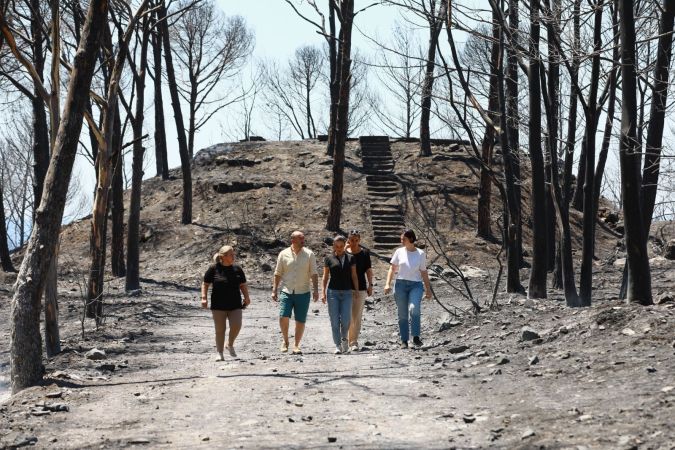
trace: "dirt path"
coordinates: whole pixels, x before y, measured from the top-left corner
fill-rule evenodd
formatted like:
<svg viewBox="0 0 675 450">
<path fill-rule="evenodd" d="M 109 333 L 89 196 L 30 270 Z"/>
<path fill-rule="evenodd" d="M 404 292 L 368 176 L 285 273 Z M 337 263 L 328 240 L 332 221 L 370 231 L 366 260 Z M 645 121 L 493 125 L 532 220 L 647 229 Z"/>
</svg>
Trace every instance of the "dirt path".
<svg viewBox="0 0 675 450">
<path fill-rule="evenodd" d="M 431 303 L 424 311 L 425 349 L 404 351 L 395 347 L 396 329 L 391 302 L 386 298 L 373 304 L 365 316 L 363 343 L 368 351 L 333 356 L 327 308 L 313 304 L 301 357 L 278 353 L 277 307 L 267 300 L 267 291 L 255 291 L 237 346 L 238 358 L 216 363 L 210 314 L 197 308 L 196 293 L 150 287 L 141 298 L 118 297 L 110 308 L 106 326 L 82 342 L 75 327 L 67 330 L 63 338 L 69 348 L 49 364 L 47 385 L 26 390 L 0 406 L 0 447 L 32 442 L 40 448 L 110 448 L 139 445 L 155 448 L 276 447 L 488 448 L 577 448 L 671 448 L 675 433 L 672 419 L 674 415 L 673 308 L 654 307 L 645 324 L 652 323 L 649 333 L 639 326 L 629 309 L 588 309 L 576 314 L 561 314 L 559 305 L 538 305 L 532 310 L 515 303 L 499 312 L 482 314 L 479 321 L 465 318 L 463 323 L 442 333 L 435 332 L 441 312 Z M 536 343 L 521 342 L 520 327 L 536 316 L 541 337 Z M 90 361 L 83 354 L 94 346 L 106 350 L 106 360 Z M 37 415 L 43 405 L 67 404 L 69 411 Z M 606 318 L 594 329 L 587 324 L 596 323 L 599 312 Z M 628 326 L 636 329 L 634 337 L 621 333 Z M 542 361 L 530 365 L 534 354 Z M 52 392 L 60 398 L 46 398 Z"/>
</svg>

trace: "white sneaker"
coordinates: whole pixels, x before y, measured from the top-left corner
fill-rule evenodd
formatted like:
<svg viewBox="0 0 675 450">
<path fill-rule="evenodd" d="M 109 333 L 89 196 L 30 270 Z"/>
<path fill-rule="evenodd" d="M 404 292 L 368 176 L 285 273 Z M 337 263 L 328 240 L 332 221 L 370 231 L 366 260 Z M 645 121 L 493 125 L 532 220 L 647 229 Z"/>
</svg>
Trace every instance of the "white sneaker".
<svg viewBox="0 0 675 450">
<path fill-rule="evenodd" d="M 359 349 L 358 345 L 353 345 L 349 347 L 349 351 L 352 352 L 358 352 L 359 350 Z"/>
<path fill-rule="evenodd" d="M 336 346 L 335 351 L 334 349 L 334 354 L 341 354 L 342 352 L 342 350 L 340 346 Z"/>
</svg>

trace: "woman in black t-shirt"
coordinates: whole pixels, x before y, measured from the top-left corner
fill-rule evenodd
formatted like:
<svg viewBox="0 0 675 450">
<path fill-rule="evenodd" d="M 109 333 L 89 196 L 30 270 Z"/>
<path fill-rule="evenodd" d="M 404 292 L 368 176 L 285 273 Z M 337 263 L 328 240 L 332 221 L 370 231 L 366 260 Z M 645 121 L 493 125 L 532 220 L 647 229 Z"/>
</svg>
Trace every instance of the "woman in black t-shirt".
<svg viewBox="0 0 675 450">
<path fill-rule="evenodd" d="M 342 236 L 336 236 L 333 241 L 333 252 L 325 258 L 323 277 L 323 290 L 322 300 L 324 304 L 328 303 L 329 314 L 335 348 L 335 354 L 345 353 L 348 349 L 347 337 L 351 318 L 352 292 L 352 285 L 358 283 L 356 269 L 353 257 L 345 252 L 346 238 Z"/>
<path fill-rule="evenodd" d="M 222 246 L 213 259 L 214 263 L 208 269 L 204 275 L 201 292 L 201 307 L 206 309 L 208 305 L 208 286 L 213 285 L 211 297 L 211 309 L 216 332 L 216 345 L 219 356 L 218 360 L 223 361 L 224 342 L 227 322 L 229 320 L 230 329 L 227 348 L 232 357 L 237 357 L 234 347 L 234 342 L 242 327 L 242 309 L 251 303 L 244 273 L 240 266 L 234 265 L 234 250 L 232 246 Z M 242 292 L 244 297 L 242 303 Z"/>
</svg>

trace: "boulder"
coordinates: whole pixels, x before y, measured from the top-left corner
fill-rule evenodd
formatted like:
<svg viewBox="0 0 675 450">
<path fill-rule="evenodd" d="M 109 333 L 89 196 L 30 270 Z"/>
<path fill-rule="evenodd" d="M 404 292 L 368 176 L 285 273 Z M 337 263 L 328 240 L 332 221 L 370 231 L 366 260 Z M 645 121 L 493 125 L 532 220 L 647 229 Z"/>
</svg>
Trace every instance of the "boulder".
<svg viewBox="0 0 675 450">
<path fill-rule="evenodd" d="M 93 348 L 85 354 L 85 358 L 92 360 L 102 360 L 106 358 L 106 354 L 105 351 L 95 348 Z"/>
<path fill-rule="evenodd" d="M 540 338 L 540 334 L 536 332 L 536 331 L 532 329 L 527 327 L 523 327 L 521 330 L 521 340 L 525 342 L 530 341 L 532 341 Z"/>
<path fill-rule="evenodd" d="M 667 259 L 671 260 L 675 260 L 675 239 L 671 239 L 665 246 L 663 256 Z"/>
</svg>

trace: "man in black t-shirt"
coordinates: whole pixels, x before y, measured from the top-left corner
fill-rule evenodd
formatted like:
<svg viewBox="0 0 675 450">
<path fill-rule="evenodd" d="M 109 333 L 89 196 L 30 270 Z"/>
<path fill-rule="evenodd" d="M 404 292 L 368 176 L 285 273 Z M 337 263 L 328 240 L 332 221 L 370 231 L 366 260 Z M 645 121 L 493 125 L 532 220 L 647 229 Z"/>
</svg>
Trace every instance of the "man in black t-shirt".
<svg viewBox="0 0 675 450">
<path fill-rule="evenodd" d="M 359 351 L 358 339 L 360 334 L 363 310 L 366 298 L 373 295 L 373 274 L 370 254 L 368 250 L 360 246 L 361 241 L 360 232 L 357 230 L 351 230 L 349 234 L 347 252 L 354 257 L 358 281 L 358 286 L 353 286 L 351 317 L 350 325 L 348 335 L 349 347 L 350 351 Z"/>
</svg>

